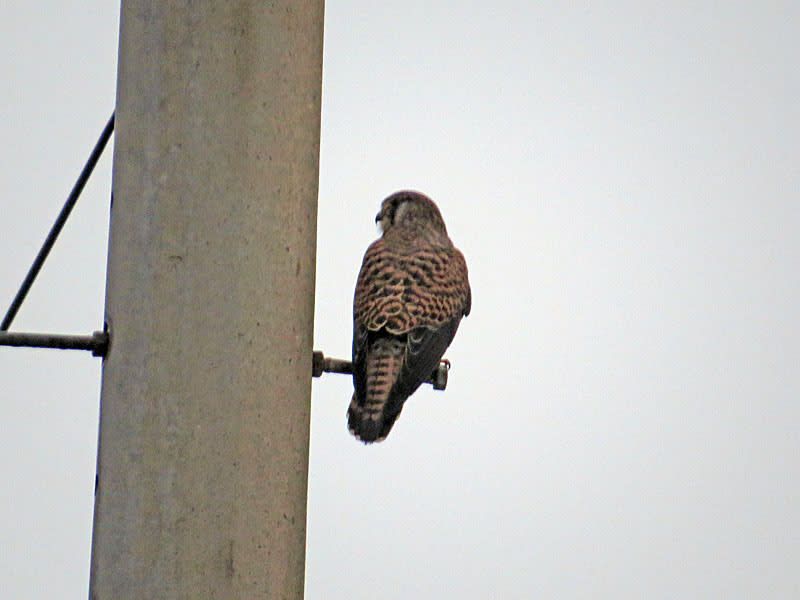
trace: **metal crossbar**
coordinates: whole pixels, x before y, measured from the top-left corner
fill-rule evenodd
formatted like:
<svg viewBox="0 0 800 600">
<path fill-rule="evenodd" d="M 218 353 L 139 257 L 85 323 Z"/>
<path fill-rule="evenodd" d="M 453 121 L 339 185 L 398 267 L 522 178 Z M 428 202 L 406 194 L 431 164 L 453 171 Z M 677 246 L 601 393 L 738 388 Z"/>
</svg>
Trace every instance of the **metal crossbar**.
<svg viewBox="0 0 800 600">
<path fill-rule="evenodd" d="M 94 356 L 105 356 L 110 338 L 107 333 L 98 331 L 88 336 L 51 334 L 44 334 L 9 332 L 0 332 L 0 346 L 83 350 L 91 351 Z"/>
<path fill-rule="evenodd" d="M 312 363 L 312 377 L 321 377 L 324 372 L 332 373 L 347 374 L 352 374 L 352 364 L 350 361 L 328 357 L 319 351 L 314 351 Z M 447 387 L 448 373 L 450 366 L 450 362 L 444 358 L 425 382 L 433 386 L 434 390 L 443 390 Z"/>
</svg>

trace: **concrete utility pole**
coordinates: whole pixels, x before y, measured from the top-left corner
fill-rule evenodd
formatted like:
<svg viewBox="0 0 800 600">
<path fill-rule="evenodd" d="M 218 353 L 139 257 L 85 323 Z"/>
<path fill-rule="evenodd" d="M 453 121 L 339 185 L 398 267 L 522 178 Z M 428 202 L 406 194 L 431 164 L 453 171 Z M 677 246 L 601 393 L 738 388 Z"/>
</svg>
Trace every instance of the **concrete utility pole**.
<svg viewBox="0 0 800 600">
<path fill-rule="evenodd" d="M 112 340 L 103 368 L 97 488 L 91 563 L 91 599 L 131 599 L 302 598 L 303 588 L 312 344 L 323 18 L 323 0 L 154 1 L 123 0 L 122 9 L 106 318 Z"/>
</svg>

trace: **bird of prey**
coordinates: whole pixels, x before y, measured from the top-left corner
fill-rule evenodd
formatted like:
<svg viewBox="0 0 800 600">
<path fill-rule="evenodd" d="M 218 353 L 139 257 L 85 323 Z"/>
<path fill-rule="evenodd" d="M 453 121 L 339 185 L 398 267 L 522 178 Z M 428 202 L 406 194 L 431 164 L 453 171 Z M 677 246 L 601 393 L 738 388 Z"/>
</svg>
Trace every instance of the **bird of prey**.
<svg viewBox="0 0 800 600">
<path fill-rule="evenodd" d="M 414 191 L 399 191 L 385 199 L 376 218 L 383 235 L 367 248 L 357 280 L 354 298 L 354 331 L 352 349 L 354 392 L 348 411 L 348 428 L 355 437 L 365 443 L 381 441 L 388 435 L 406 400 L 432 373 L 454 337 L 462 317 L 470 313 L 471 295 L 466 264 L 463 255 L 451 242 L 439 209 L 429 197 Z"/>
</svg>

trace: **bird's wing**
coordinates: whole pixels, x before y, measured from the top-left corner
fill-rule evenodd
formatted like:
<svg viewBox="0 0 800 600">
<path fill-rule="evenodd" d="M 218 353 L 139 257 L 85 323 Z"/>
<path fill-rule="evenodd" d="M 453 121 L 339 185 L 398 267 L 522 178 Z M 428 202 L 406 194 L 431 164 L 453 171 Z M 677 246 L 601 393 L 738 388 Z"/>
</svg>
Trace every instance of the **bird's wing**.
<svg viewBox="0 0 800 600">
<path fill-rule="evenodd" d="M 366 364 L 368 348 L 368 329 L 361 324 L 358 320 L 354 320 L 352 348 L 352 359 L 353 377 L 355 392 L 355 397 L 362 403 L 366 393 Z"/>
<path fill-rule="evenodd" d="M 404 358 L 397 380 L 392 391 L 393 395 L 404 399 L 412 394 L 421 385 L 429 379 L 455 335 L 461 320 L 460 316 L 437 328 L 420 327 L 407 334 Z"/>
</svg>

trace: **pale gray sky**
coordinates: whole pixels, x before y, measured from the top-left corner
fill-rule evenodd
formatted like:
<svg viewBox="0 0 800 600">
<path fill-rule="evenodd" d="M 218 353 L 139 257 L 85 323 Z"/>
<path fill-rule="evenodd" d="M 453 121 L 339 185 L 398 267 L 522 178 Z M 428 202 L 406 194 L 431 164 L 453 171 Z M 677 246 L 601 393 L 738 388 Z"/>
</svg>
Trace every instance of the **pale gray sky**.
<svg viewBox="0 0 800 600">
<path fill-rule="evenodd" d="M 540 6 L 524 3 L 328 2 L 326 21 L 315 346 L 334 356 L 350 354 L 352 288 L 364 249 L 376 236 L 373 218 L 381 198 L 400 188 L 414 187 L 434 197 L 470 267 L 474 305 L 448 354 L 453 366 L 447 392 L 418 391 L 384 444 L 364 448 L 347 433 L 344 416 L 352 385 L 346 376 L 314 380 L 307 561 L 308 599 L 505 598 L 800 598 L 800 441 L 799 198 L 800 7 L 795 3 L 604 3 Z M 0 261 L 0 310 L 7 306 L 111 110 L 114 101 L 118 7 L 108 2 L 10 2 L 0 5 L 0 140 L 0 197 L 3 209 Z M 0 511 L 0 588 L 8 598 L 84 598 L 88 577 L 100 362 L 84 353 L 1 349 L 0 358 L 2 445 Z M 87 333 L 102 326 L 111 153 L 101 163 L 15 324 L 17 330 Z"/>
</svg>

